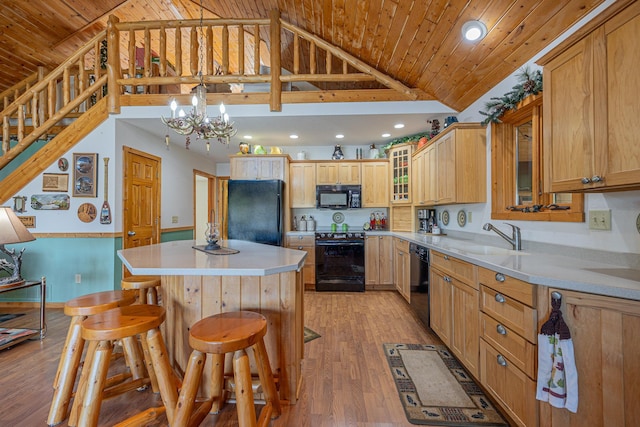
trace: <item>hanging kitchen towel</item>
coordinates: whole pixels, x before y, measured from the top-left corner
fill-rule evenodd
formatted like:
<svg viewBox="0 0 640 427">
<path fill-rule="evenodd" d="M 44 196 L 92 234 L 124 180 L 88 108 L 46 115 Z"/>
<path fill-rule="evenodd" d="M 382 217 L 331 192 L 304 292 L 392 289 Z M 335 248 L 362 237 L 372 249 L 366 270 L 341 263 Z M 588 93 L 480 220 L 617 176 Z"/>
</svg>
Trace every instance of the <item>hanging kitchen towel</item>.
<svg viewBox="0 0 640 427">
<path fill-rule="evenodd" d="M 538 374 L 536 399 L 545 401 L 555 407 L 564 408 L 576 413 L 578 404 L 578 396 L 577 373 L 573 345 L 569 330 L 563 319 L 560 309 L 561 300 L 553 298 L 552 303 L 552 310 L 548 320 L 544 323 L 538 336 Z"/>
</svg>

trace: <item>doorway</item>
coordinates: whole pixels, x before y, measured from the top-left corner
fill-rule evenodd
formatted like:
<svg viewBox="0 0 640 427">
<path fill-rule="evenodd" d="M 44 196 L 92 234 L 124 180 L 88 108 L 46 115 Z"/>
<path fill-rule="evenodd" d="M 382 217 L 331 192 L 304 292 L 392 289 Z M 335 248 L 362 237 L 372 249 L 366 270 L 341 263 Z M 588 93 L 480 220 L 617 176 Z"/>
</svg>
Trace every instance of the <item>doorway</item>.
<svg viewBox="0 0 640 427">
<path fill-rule="evenodd" d="M 161 158 L 127 147 L 123 147 L 123 229 L 123 249 L 159 243 L 161 235 L 160 230 L 161 194 L 160 187 L 161 165 Z M 129 274 L 125 269 L 125 277 Z"/>
</svg>

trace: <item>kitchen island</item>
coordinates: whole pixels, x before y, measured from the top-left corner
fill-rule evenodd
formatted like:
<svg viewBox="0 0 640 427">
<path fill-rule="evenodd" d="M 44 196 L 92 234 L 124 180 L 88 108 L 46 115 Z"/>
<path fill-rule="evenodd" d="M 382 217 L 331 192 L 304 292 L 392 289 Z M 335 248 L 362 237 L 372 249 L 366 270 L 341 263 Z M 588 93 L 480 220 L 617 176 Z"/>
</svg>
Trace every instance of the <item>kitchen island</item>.
<svg viewBox="0 0 640 427">
<path fill-rule="evenodd" d="M 162 330 L 172 366 L 179 372 L 184 372 L 191 350 L 188 343 L 188 332 L 191 325 L 202 318 L 223 312 L 246 310 L 259 312 L 267 318 L 268 326 L 265 342 L 281 399 L 292 404 L 296 402 L 301 381 L 301 365 L 303 357 L 303 287 L 301 271 L 307 252 L 237 240 L 220 241 L 220 246 L 240 252 L 227 255 L 214 255 L 192 248 L 203 243 L 189 240 L 162 243 L 153 245 L 119 250 L 117 254 L 133 275 L 161 275 L 161 304 L 166 308 L 167 318 Z M 205 381 L 201 392 L 206 396 L 210 395 L 209 382 Z M 231 358 L 227 357 L 225 372 L 231 374 Z M 208 379 L 211 370 L 209 358 L 204 374 Z"/>
</svg>

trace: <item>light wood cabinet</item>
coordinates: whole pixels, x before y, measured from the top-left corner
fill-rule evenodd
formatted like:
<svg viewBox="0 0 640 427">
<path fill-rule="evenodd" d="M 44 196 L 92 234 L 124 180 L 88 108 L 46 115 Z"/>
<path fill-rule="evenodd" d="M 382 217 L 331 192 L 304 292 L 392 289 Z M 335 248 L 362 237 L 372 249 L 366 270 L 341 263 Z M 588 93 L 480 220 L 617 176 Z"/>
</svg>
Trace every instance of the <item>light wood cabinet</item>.
<svg viewBox="0 0 640 427">
<path fill-rule="evenodd" d="M 481 321 L 480 357 L 479 367 L 481 383 L 500 404 L 509 416 L 520 426 L 538 426 L 538 406 L 535 400 L 536 388 L 536 357 L 537 329 L 536 290 L 534 285 L 479 266 Z"/>
<path fill-rule="evenodd" d="M 311 162 L 292 162 L 289 167 L 290 169 L 290 181 L 289 185 L 290 193 L 290 208 L 315 208 L 316 204 L 316 164 Z"/>
<path fill-rule="evenodd" d="M 600 296 L 573 291 L 553 289 L 540 286 L 539 294 L 540 308 L 539 326 L 548 318 L 550 307 L 550 293 L 557 290 L 562 296 L 561 310 L 565 321 L 571 333 L 578 376 L 579 399 L 577 413 L 551 407 L 548 403 L 539 402 L 540 414 L 540 425 L 555 427 L 585 425 L 586 421 L 593 426 L 626 426 L 637 425 L 639 410 L 640 390 L 638 386 L 638 376 L 640 372 L 640 342 L 638 338 L 640 329 L 640 301 L 636 301 Z"/>
<path fill-rule="evenodd" d="M 431 251 L 431 302 L 430 306 L 431 316 L 431 327 L 440 337 L 471 374 L 477 377 L 479 372 L 479 339 L 480 335 L 479 312 L 479 296 L 477 276 L 477 266 L 436 251 Z"/>
<path fill-rule="evenodd" d="M 253 180 L 266 180 L 277 179 L 287 181 L 289 169 L 289 158 L 285 155 L 234 155 L 230 157 L 230 179 Z"/>
<path fill-rule="evenodd" d="M 460 203 L 478 203 L 486 201 L 486 129 L 478 123 L 456 123 L 437 136 L 427 145 L 413 156 L 422 172 L 414 179 L 420 181 L 417 194 L 420 199 L 413 201 L 420 205 L 436 205 Z"/>
<path fill-rule="evenodd" d="M 388 161 L 382 161 L 370 162 L 366 161 L 361 164 L 362 180 L 362 208 L 379 207 L 388 207 L 389 203 L 389 196 L 388 173 L 389 165 Z"/>
<path fill-rule="evenodd" d="M 305 289 L 310 289 L 315 290 L 315 235 L 296 235 L 294 236 L 287 236 L 286 243 L 287 248 L 306 251 L 307 253 L 302 271 L 304 286 L 305 284 Z"/>
<path fill-rule="evenodd" d="M 389 149 L 390 166 L 391 196 L 391 204 L 411 204 L 411 182 L 412 178 L 411 165 L 411 157 L 415 146 L 411 144 L 398 144 Z"/>
<path fill-rule="evenodd" d="M 569 39 L 537 62 L 544 66 L 543 74 L 545 89 L 543 104 L 544 123 L 545 183 L 547 192 L 598 191 L 635 189 L 640 188 L 640 146 L 637 142 L 640 126 L 637 113 L 640 108 L 640 76 L 637 71 L 640 67 L 640 47 L 637 36 L 640 32 L 640 4 L 634 1 L 630 6 L 593 29 L 579 40 Z"/>
<path fill-rule="evenodd" d="M 410 265 L 409 246 L 409 242 L 398 238 L 394 238 L 394 280 L 397 291 L 405 298 L 407 302 L 410 302 Z"/>
<path fill-rule="evenodd" d="M 393 247 L 393 239 L 391 236 L 371 235 L 365 235 L 365 285 L 367 290 L 394 289 Z"/>
<path fill-rule="evenodd" d="M 346 185 L 361 185 L 361 166 L 360 162 L 342 162 L 320 163 L 320 162 L 316 164 L 316 181 L 317 185 L 333 185 L 337 184 Z"/>
</svg>

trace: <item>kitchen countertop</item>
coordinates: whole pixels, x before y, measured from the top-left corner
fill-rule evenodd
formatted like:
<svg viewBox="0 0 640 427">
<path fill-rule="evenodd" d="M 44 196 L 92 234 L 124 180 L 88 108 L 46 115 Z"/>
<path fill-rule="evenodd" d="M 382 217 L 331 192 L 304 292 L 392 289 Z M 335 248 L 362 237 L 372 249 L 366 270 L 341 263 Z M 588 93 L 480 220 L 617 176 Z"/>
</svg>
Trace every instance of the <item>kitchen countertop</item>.
<svg viewBox="0 0 640 427">
<path fill-rule="evenodd" d="M 203 241 L 184 240 L 126 249 L 116 251 L 118 255 L 128 269 L 136 275 L 225 276 L 263 276 L 302 269 L 307 252 L 292 249 L 238 240 L 223 240 L 218 243 L 223 247 L 239 250 L 238 254 L 224 255 L 213 255 L 194 249 L 193 246 L 207 244 Z"/>
<path fill-rule="evenodd" d="M 366 235 L 392 235 L 460 259 L 533 284 L 557 288 L 636 300 L 640 301 L 640 270 L 602 261 L 596 261 L 576 256 L 571 256 L 571 252 L 561 255 L 532 250 L 514 251 L 506 248 L 507 243 L 503 246 L 493 246 L 481 244 L 474 241 L 447 236 L 439 236 L 408 232 L 366 231 Z M 289 235 L 295 235 L 299 232 L 290 232 Z"/>
</svg>

